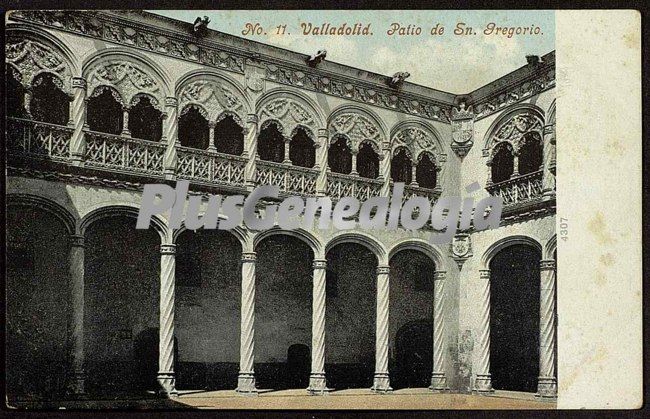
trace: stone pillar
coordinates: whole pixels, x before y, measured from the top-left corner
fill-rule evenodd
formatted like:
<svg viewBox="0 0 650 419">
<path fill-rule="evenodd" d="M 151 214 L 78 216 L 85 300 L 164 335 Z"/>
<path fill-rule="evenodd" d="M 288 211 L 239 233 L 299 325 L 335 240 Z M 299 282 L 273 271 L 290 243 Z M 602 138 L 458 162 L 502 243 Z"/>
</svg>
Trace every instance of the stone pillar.
<svg viewBox="0 0 650 419">
<path fill-rule="evenodd" d="M 161 244 L 160 248 L 161 258 L 160 281 L 160 303 L 159 320 L 160 324 L 159 335 L 159 368 L 157 377 L 161 392 L 168 395 L 176 394 L 175 383 L 174 360 L 174 319 L 175 297 L 175 252 L 176 246 L 173 244 Z"/>
<path fill-rule="evenodd" d="M 257 114 L 248 114 L 246 124 L 245 136 L 244 153 L 248 159 L 245 168 L 245 182 L 248 189 L 253 189 L 255 185 L 255 178 L 257 154 L 258 119 Z"/>
<path fill-rule="evenodd" d="M 242 281 L 241 298 L 240 363 L 240 368 L 238 378 L 238 384 L 236 392 L 245 394 L 257 394 L 254 372 L 254 332 L 255 310 L 255 275 L 256 254 L 253 252 L 244 252 L 242 255 Z"/>
<path fill-rule="evenodd" d="M 326 303 L 326 267 L 327 261 L 323 259 L 314 259 L 313 264 L 312 327 L 312 352 L 311 371 L 308 391 L 312 394 L 322 394 L 328 390 L 326 383 L 326 378 L 324 370 L 325 358 L 325 325 Z"/>
<path fill-rule="evenodd" d="M 121 135 L 129 137 L 131 136 L 131 133 L 129 129 L 129 108 L 125 106 L 123 109 L 123 126 L 122 130 Z"/>
<path fill-rule="evenodd" d="M 86 124 L 86 89 L 87 87 L 85 79 L 75 76 L 72 80 L 72 87 L 74 96 L 70 108 L 70 120 L 68 125 L 74 129 L 70 143 L 70 155 L 73 165 L 77 166 L 81 165 L 84 158 L 86 145 L 83 130 Z"/>
<path fill-rule="evenodd" d="M 391 170 L 391 153 L 390 144 L 382 146 L 382 156 L 380 156 L 380 164 L 379 177 L 383 182 L 381 193 L 382 196 L 389 196 L 390 192 L 391 184 L 391 178 L 390 174 Z"/>
<path fill-rule="evenodd" d="M 357 162 L 358 150 L 352 150 L 352 156 L 351 163 L 352 163 L 351 170 L 351 174 L 354 175 L 358 175 L 357 168 Z"/>
<path fill-rule="evenodd" d="M 446 271 L 436 271 L 434 274 L 434 298 L 433 333 L 433 370 L 432 372 L 430 390 L 436 392 L 443 392 L 448 390 L 445 371 L 446 347 L 445 322 L 445 298 L 444 287 Z"/>
<path fill-rule="evenodd" d="M 388 333 L 389 311 L 389 266 L 377 266 L 377 299 L 376 322 L 376 354 L 375 359 L 376 363 L 374 377 L 374 383 L 371 390 L 375 392 L 387 392 L 391 391 L 388 369 L 388 361 L 389 337 Z"/>
<path fill-rule="evenodd" d="M 315 167 L 320 171 L 316 183 L 317 196 L 325 196 L 327 191 L 327 180 L 328 162 L 329 140 L 328 131 L 325 129 L 319 129 L 318 134 L 316 154 L 316 163 Z"/>
<path fill-rule="evenodd" d="M 549 397 L 553 398 L 557 397 L 557 383 L 555 367 L 556 347 L 556 309 L 555 298 L 556 266 L 555 260 L 541 260 L 540 265 L 540 370 L 538 381 L 538 396 L 543 397 Z"/>
<path fill-rule="evenodd" d="M 28 118 L 31 118 L 31 105 L 32 93 L 30 88 L 26 88 L 24 95 L 24 106 L 26 114 Z"/>
<path fill-rule="evenodd" d="M 174 97 L 166 97 L 165 102 L 166 116 L 164 130 L 164 136 L 166 144 L 166 148 L 163 160 L 164 174 L 165 178 L 169 180 L 175 179 L 177 160 L 177 146 L 181 144 L 178 139 L 178 100 Z"/>
<path fill-rule="evenodd" d="M 410 185 L 414 186 L 418 186 L 416 177 L 417 167 L 416 163 L 414 162 L 412 163 L 411 172 L 412 178 L 410 184 Z"/>
<path fill-rule="evenodd" d="M 84 237 L 80 235 L 73 235 L 71 238 L 71 245 L 69 253 L 69 263 L 70 283 L 72 310 L 72 380 L 69 387 L 71 392 L 75 394 L 83 394 L 85 390 L 84 349 L 84 253 Z"/>
<path fill-rule="evenodd" d="M 519 155 L 518 151 L 514 153 L 513 158 L 513 172 L 511 176 L 511 178 L 513 178 L 520 175 L 519 174 L 518 167 Z"/>
<path fill-rule="evenodd" d="M 291 139 L 287 137 L 284 141 L 284 159 L 282 163 L 285 164 L 292 164 L 291 160 L 290 159 L 290 147 Z"/>
<path fill-rule="evenodd" d="M 492 168 L 492 162 L 491 160 L 487 162 L 487 173 L 486 186 L 489 186 L 493 184 L 492 179 L 491 166 Z"/>
<path fill-rule="evenodd" d="M 554 172 L 556 155 L 555 134 L 555 125 L 546 125 L 544 128 L 544 158 L 542 168 L 543 169 L 542 176 L 542 185 L 543 195 L 551 198 L 555 196 L 555 176 Z"/>
<path fill-rule="evenodd" d="M 210 151 L 216 152 L 215 139 L 215 132 L 216 122 L 210 120 L 209 125 L 209 132 L 208 145 L 207 150 Z"/>
<path fill-rule="evenodd" d="M 477 349 L 476 356 L 477 362 L 475 367 L 476 375 L 474 390 L 480 393 L 486 393 L 493 392 L 491 381 L 490 366 L 490 270 L 479 270 L 479 285 L 478 308 L 479 323 L 477 332 L 476 349 Z"/>
</svg>

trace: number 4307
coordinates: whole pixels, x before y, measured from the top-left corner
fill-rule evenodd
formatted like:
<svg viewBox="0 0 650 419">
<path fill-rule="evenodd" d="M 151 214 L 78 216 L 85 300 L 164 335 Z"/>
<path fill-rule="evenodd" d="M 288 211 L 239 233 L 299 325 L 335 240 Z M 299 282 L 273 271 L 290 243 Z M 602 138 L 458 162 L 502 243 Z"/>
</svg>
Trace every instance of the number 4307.
<svg viewBox="0 0 650 419">
<path fill-rule="evenodd" d="M 560 218 L 560 223 L 559 225 L 560 229 L 559 234 L 560 232 L 560 238 L 565 241 L 568 241 L 568 219 L 566 218 Z"/>
</svg>

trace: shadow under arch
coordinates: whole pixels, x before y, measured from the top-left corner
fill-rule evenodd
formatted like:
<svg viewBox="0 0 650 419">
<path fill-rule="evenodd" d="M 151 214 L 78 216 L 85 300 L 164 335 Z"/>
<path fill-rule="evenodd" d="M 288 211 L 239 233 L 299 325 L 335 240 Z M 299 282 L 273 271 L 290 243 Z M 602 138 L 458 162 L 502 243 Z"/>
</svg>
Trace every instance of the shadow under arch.
<svg viewBox="0 0 650 419">
<path fill-rule="evenodd" d="M 124 216 L 137 219 L 140 207 L 134 204 L 100 204 L 86 214 L 80 221 L 80 233 L 84 235 L 87 229 L 94 223 L 99 220 L 106 218 L 120 216 Z M 162 243 L 165 243 L 167 238 L 170 236 L 168 227 L 165 219 L 154 214 L 151 218 L 151 224 L 159 235 Z"/>
<path fill-rule="evenodd" d="M 7 195 L 7 207 L 16 206 L 29 206 L 41 209 L 52 214 L 63 223 L 69 235 L 77 234 L 76 227 L 79 223 L 79 219 L 71 212 L 67 209 L 59 204 L 47 198 L 30 194 L 12 193 Z"/>
<path fill-rule="evenodd" d="M 269 237 L 279 235 L 284 235 L 296 238 L 306 244 L 312 251 L 315 259 L 321 258 L 324 256 L 323 247 L 319 239 L 314 235 L 303 229 L 286 230 L 276 226 L 270 229 L 262 231 L 256 234 L 253 239 L 253 249 L 257 249 L 258 245 L 264 240 Z"/>
<path fill-rule="evenodd" d="M 337 245 L 345 243 L 352 243 L 359 244 L 370 250 L 377 260 L 379 266 L 386 265 L 388 262 L 388 254 L 384 246 L 378 240 L 371 236 L 360 232 L 343 232 L 337 234 L 331 238 L 325 247 L 325 254 L 326 254 Z"/>
<path fill-rule="evenodd" d="M 501 239 L 493 243 L 484 253 L 481 258 L 481 269 L 488 270 L 490 265 L 490 263 L 494 256 L 502 250 L 511 246 L 518 245 L 527 245 L 532 247 L 542 254 L 542 246 L 537 240 L 531 237 L 523 235 L 513 235 Z"/>
<path fill-rule="evenodd" d="M 399 243 L 393 246 L 388 254 L 388 260 L 392 259 L 398 252 L 405 250 L 413 250 L 421 252 L 430 258 L 434 263 L 436 267 L 436 270 L 442 271 L 446 271 L 447 267 L 440 251 L 436 246 L 423 239 L 411 239 Z"/>
</svg>

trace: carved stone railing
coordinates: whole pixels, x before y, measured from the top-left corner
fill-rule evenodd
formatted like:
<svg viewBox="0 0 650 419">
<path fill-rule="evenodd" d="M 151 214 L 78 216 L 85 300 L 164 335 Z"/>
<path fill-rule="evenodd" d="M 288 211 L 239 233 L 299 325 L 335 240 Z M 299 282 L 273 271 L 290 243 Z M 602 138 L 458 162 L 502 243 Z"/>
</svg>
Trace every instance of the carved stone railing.
<svg viewBox="0 0 650 419">
<path fill-rule="evenodd" d="M 85 166 L 105 167 L 122 171 L 160 175 L 163 173 L 163 157 L 166 145 L 150 141 L 90 131 L 85 131 L 86 146 L 85 159 Z"/>
<path fill-rule="evenodd" d="M 542 178 L 543 170 L 534 172 L 511 179 L 490 185 L 486 189 L 490 195 L 502 197 L 504 206 L 531 201 L 542 197 Z"/>
<path fill-rule="evenodd" d="M 9 154 L 16 155 L 23 155 L 27 157 L 60 160 L 64 160 L 69 158 L 69 146 L 73 131 L 70 127 L 22 119 L 14 118 L 7 118 L 7 150 Z"/>
<path fill-rule="evenodd" d="M 421 196 L 427 198 L 430 202 L 433 207 L 442 192 L 438 189 L 430 189 L 417 186 L 410 185 L 406 185 L 404 189 L 403 204 L 412 197 L 417 196 Z"/>
<path fill-rule="evenodd" d="M 229 155 L 211 151 L 201 150 L 178 146 L 178 157 L 176 174 L 178 178 L 210 183 L 215 183 L 229 186 L 244 187 L 244 169 L 247 159 L 240 156 Z"/>
<path fill-rule="evenodd" d="M 380 196 L 382 185 L 382 181 L 374 179 L 369 179 L 351 175 L 335 173 L 328 173 L 327 178 L 327 194 L 334 202 L 342 197 L 355 197 L 361 201 L 364 201 L 371 197 Z"/>
<path fill-rule="evenodd" d="M 282 192 L 289 194 L 295 194 L 307 196 L 312 196 L 316 195 L 316 182 L 319 172 L 315 169 L 292 166 L 284 164 L 258 160 L 256 164 L 256 185 L 275 185 L 279 187 Z"/>
</svg>

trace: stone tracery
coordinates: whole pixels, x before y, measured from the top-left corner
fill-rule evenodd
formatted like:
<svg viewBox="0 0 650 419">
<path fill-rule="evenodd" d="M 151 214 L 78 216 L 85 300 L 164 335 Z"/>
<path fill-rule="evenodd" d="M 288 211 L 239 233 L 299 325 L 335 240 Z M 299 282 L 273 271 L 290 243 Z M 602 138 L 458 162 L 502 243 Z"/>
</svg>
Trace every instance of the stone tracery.
<svg viewBox="0 0 650 419">
<path fill-rule="evenodd" d="M 23 39 L 19 41 L 15 39 L 10 38 L 5 47 L 6 61 L 10 66 L 14 68 L 19 76 L 19 80 L 25 88 L 30 88 L 33 82 L 39 74 L 46 72 L 54 75 L 53 80 L 61 90 L 70 94 L 71 74 L 70 68 L 66 64 L 65 60 L 58 52 L 42 43 L 31 39 Z"/>
</svg>

